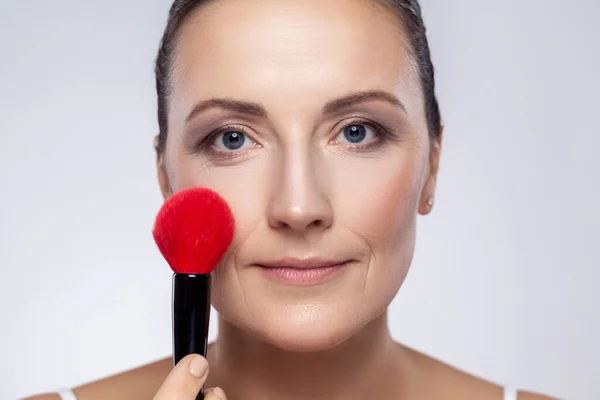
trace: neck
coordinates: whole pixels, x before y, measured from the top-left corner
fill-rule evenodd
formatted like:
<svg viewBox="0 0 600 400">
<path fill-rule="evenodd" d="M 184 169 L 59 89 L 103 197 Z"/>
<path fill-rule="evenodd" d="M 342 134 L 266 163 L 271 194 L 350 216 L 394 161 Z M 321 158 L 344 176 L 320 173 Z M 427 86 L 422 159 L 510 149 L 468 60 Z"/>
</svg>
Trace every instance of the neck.
<svg viewBox="0 0 600 400">
<path fill-rule="evenodd" d="M 273 346 L 241 330 L 219 317 L 219 336 L 213 347 L 213 359 L 212 363 L 220 385 L 225 389 L 229 399 L 259 400 L 290 399 L 296 400 L 311 399 L 344 399 L 397 398 L 403 379 L 408 371 L 409 359 L 392 339 L 387 326 L 387 314 L 385 313 L 366 326 L 357 334 L 335 347 L 327 350 L 316 352 L 289 352 Z"/>
</svg>

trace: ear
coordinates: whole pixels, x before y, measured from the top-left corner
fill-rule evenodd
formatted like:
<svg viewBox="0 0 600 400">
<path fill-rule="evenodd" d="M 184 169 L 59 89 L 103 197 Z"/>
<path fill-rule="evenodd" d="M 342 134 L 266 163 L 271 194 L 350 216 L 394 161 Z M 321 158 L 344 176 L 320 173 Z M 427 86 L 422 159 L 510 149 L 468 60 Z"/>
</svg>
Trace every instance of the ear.
<svg viewBox="0 0 600 400">
<path fill-rule="evenodd" d="M 154 147 L 156 154 L 156 163 L 158 180 L 161 192 L 165 200 L 171 196 L 172 192 L 168 176 L 165 165 L 164 158 L 164 151 L 161 152 L 158 145 L 159 141 L 159 137 L 155 135 L 154 142 Z"/>
<path fill-rule="evenodd" d="M 435 197 L 436 184 L 442 147 L 442 140 L 444 128 L 444 124 L 440 124 L 440 133 L 438 137 L 431 139 L 431 147 L 429 157 L 429 173 L 422 190 L 419 206 L 419 213 L 422 215 L 428 215 L 432 210 Z"/>
</svg>

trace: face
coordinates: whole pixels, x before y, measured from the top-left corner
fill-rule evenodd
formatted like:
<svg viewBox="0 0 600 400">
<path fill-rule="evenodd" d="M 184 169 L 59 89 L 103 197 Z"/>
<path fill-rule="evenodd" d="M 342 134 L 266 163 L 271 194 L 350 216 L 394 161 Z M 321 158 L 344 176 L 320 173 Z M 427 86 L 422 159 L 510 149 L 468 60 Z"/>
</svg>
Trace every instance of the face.
<svg viewBox="0 0 600 400">
<path fill-rule="evenodd" d="M 231 207 L 236 220 L 235 240 L 213 274 L 212 303 L 225 320 L 285 350 L 314 351 L 329 348 L 347 339 L 384 312 L 399 289 L 407 273 L 413 255 L 417 213 L 428 213 L 427 199 L 433 196 L 440 141 L 429 139 L 421 89 L 399 18 L 391 11 L 364 0 L 320 0 L 317 8 L 312 0 L 214 1 L 196 11 L 182 27 L 172 76 L 173 90 L 169 104 L 167 149 L 158 156 L 159 179 L 164 196 L 194 186 L 208 187 L 220 193 Z"/>
</svg>

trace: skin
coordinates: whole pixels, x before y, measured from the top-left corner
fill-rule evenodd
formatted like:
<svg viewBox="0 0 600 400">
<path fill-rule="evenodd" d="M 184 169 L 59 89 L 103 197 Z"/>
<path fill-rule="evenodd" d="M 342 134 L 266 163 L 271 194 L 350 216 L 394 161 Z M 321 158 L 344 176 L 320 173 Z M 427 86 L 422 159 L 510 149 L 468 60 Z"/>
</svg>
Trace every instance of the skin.
<svg viewBox="0 0 600 400">
<path fill-rule="evenodd" d="M 201 385 L 221 387 L 230 399 L 470 399 L 502 399 L 502 389 L 394 342 L 388 330 L 387 309 L 406 277 L 413 256 L 417 216 L 432 211 L 427 199 L 434 197 L 441 147 L 441 137 L 433 139 L 428 135 L 422 91 L 400 20 L 393 12 L 363 0 L 319 0 L 319 7 L 307 0 L 214 1 L 198 10 L 181 28 L 169 113 L 168 138 L 165 151 L 157 153 L 158 178 L 164 198 L 186 187 L 203 186 L 216 190 L 229 202 L 237 222 L 233 244 L 213 274 L 212 303 L 219 312 L 219 337 L 208 349 L 209 374 L 200 380 L 189 373 L 189 358 L 172 368 L 169 358 L 74 390 L 80 400 L 111 399 L 193 399 Z M 285 257 L 320 257 L 348 261 L 339 276 L 317 286 L 291 286 L 268 279 L 258 265 Z M 202 103 L 215 98 L 257 103 L 268 115 L 249 114 L 220 107 L 198 108 Z M 221 136 L 209 135 L 226 125 L 226 132 L 243 132 L 246 141 L 242 150 L 227 150 Z M 344 137 L 344 129 L 355 124 L 365 128 L 366 138 L 357 146 Z M 519 399 L 549 399 L 538 395 L 522 393 Z M 355 101 L 338 101 L 353 95 Z"/>
</svg>

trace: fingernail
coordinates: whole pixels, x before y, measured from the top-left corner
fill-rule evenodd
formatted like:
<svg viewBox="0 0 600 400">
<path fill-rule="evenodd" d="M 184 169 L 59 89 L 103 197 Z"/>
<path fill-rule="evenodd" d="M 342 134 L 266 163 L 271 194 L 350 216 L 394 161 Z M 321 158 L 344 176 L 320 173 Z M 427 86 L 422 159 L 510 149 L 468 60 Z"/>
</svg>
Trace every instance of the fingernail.
<svg viewBox="0 0 600 400">
<path fill-rule="evenodd" d="M 208 363 L 205 358 L 199 355 L 195 355 L 192 359 L 189 366 L 189 370 L 192 375 L 196 377 L 201 378 L 207 373 L 208 367 Z"/>
<path fill-rule="evenodd" d="M 213 387 L 215 388 L 206 389 L 205 394 L 209 394 L 214 397 L 221 400 L 226 399 L 226 396 L 224 392 L 221 388 L 217 387 Z"/>
</svg>

